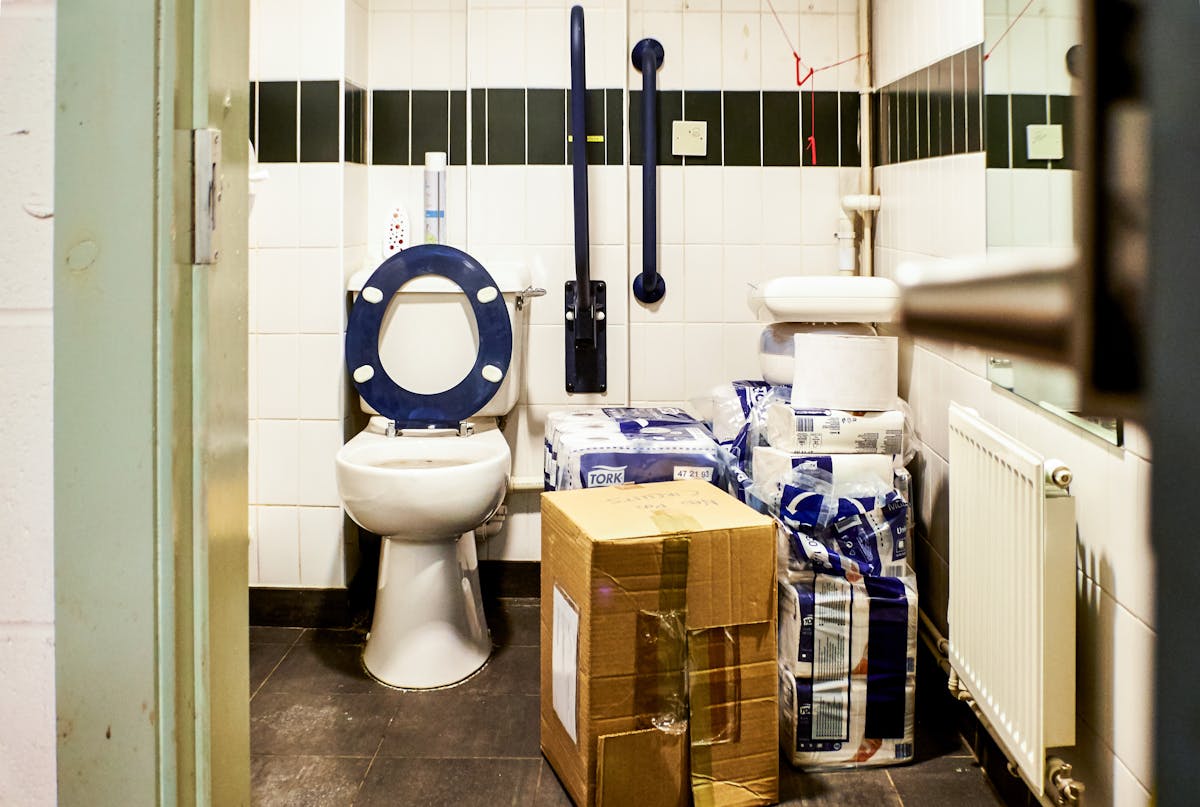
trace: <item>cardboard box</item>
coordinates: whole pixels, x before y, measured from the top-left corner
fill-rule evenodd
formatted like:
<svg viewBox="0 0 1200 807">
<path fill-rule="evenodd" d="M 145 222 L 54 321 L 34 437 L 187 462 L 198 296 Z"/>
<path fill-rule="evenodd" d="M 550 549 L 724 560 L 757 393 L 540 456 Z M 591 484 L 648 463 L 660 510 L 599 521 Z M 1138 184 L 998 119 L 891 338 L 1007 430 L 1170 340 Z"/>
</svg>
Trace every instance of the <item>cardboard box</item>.
<svg viewBox="0 0 1200 807">
<path fill-rule="evenodd" d="M 717 807 L 772 804 L 778 800 L 778 694 L 776 652 L 775 532 L 773 522 L 711 485 L 695 480 L 545 493 L 542 498 L 541 748 L 578 807 L 678 807 L 689 803 Z"/>
</svg>

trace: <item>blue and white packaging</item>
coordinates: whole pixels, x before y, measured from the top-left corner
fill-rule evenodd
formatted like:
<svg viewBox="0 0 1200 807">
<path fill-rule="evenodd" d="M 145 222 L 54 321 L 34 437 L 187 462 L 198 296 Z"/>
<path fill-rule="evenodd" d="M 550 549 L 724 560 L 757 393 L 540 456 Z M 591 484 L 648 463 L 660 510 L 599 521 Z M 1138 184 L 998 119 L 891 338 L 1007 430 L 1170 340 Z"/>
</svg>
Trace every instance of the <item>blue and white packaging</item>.
<svg viewBox="0 0 1200 807">
<path fill-rule="evenodd" d="M 780 732 L 782 748 L 792 763 L 806 768 L 875 766 L 905 762 L 913 757 L 917 620 L 917 597 L 913 578 L 868 577 L 854 581 L 812 570 L 779 579 Z"/>
<path fill-rule="evenodd" d="M 836 486 L 888 487 L 893 480 L 895 459 L 891 455 L 873 454 L 812 454 L 792 453 L 768 446 L 756 446 L 752 452 L 751 468 L 757 496 L 777 508 L 784 484 L 796 471 L 807 471 L 822 474 Z"/>
<path fill-rule="evenodd" d="M 557 477 L 554 488 L 560 490 L 600 487 L 622 484 L 694 479 L 720 484 L 722 465 L 719 447 L 706 430 L 696 426 L 681 427 L 648 427 L 634 433 L 586 431 L 561 433 L 557 441 Z"/>
<path fill-rule="evenodd" d="M 562 434 L 579 432 L 636 434 L 648 429 L 686 427 L 701 427 L 696 417 L 682 409 L 674 407 L 646 408 L 612 407 L 594 407 L 583 409 L 564 410 L 549 413 L 546 420 L 544 447 L 544 489 L 554 490 L 560 475 L 559 460 L 559 444 Z"/>
<path fill-rule="evenodd" d="M 831 409 L 794 408 L 789 402 L 775 402 L 767 407 L 765 415 L 765 431 L 767 444 L 777 449 L 793 453 L 874 454 L 904 455 L 907 416 L 900 408 L 874 412 L 855 412 Z"/>
<path fill-rule="evenodd" d="M 909 505 L 899 494 L 893 491 L 881 497 L 837 497 L 785 486 L 782 494 L 779 518 L 781 534 L 785 532 L 788 568 L 799 570 L 810 568 L 851 578 L 875 576 L 896 577 L 907 575 Z"/>
</svg>

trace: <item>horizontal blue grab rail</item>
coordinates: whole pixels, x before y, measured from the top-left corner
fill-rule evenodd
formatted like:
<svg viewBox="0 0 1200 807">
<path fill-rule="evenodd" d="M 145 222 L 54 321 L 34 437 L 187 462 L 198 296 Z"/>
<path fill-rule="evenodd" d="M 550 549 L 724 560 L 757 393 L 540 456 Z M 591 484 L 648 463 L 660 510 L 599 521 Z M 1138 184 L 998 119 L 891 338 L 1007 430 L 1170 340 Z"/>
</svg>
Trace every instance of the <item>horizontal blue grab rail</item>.
<svg viewBox="0 0 1200 807">
<path fill-rule="evenodd" d="M 665 282 L 657 268 L 657 191 L 656 186 L 657 134 L 656 72 L 664 62 L 664 48 L 657 40 L 646 38 L 637 43 L 632 52 L 633 66 L 642 73 L 643 83 L 642 101 L 643 147 L 643 270 L 633 281 L 633 291 L 636 299 L 645 304 L 651 304 L 661 299 L 665 293 Z"/>
</svg>

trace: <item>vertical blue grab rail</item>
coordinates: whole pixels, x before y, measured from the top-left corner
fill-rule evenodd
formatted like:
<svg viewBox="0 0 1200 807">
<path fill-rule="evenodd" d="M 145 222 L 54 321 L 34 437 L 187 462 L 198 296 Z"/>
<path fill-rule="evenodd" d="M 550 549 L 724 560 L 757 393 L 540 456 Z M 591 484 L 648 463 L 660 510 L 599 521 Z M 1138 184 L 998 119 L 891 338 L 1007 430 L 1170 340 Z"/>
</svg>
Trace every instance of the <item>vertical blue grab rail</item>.
<svg viewBox="0 0 1200 807">
<path fill-rule="evenodd" d="M 590 279 L 587 145 L 584 10 L 577 5 L 571 8 L 570 23 L 571 75 L 570 144 L 573 179 L 575 260 L 575 280 L 565 283 L 565 390 L 572 393 L 602 393 L 606 391 L 606 302 L 605 283 Z"/>
<path fill-rule="evenodd" d="M 657 268 L 657 190 L 656 186 L 657 152 L 657 118 L 656 73 L 663 63 L 665 54 L 662 44 L 650 37 L 637 42 L 632 52 L 633 67 L 642 73 L 643 82 L 642 99 L 643 149 L 643 270 L 633 281 L 633 291 L 636 299 L 645 304 L 651 304 L 661 299 L 665 293 L 665 282 Z"/>
</svg>

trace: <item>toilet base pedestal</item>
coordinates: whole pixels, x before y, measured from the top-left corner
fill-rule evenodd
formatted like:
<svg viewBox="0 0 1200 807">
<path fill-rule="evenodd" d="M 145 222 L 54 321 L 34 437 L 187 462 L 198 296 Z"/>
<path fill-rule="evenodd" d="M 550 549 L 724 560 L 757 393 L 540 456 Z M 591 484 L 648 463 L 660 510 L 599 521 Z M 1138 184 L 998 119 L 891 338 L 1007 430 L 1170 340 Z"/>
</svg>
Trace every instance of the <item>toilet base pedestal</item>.
<svg viewBox="0 0 1200 807">
<path fill-rule="evenodd" d="M 482 605 L 474 536 L 470 533 L 460 537 L 428 541 L 415 540 L 402 536 L 387 536 L 382 540 L 378 584 L 371 630 L 364 649 L 363 662 L 368 672 L 382 683 L 395 687 L 421 689 L 449 686 L 465 679 L 482 667 L 491 653 L 491 643 Z"/>
</svg>

